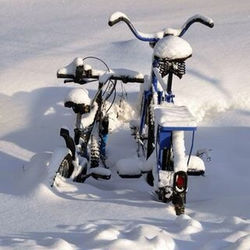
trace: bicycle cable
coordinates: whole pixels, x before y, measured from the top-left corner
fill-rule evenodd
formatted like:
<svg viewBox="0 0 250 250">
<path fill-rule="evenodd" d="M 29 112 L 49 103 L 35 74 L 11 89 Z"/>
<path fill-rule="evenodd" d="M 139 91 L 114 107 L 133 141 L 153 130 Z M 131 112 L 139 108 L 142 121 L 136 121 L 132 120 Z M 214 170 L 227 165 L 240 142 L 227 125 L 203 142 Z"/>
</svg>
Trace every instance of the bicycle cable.
<svg viewBox="0 0 250 250">
<path fill-rule="evenodd" d="M 112 101 L 109 107 L 106 112 L 107 114 L 109 110 L 110 110 L 114 103 L 116 98 L 117 93 L 116 88 L 117 81 L 113 82 L 112 80 L 109 80 L 107 84 L 107 86 L 103 92 L 102 97 L 104 96 L 110 87 L 111 82 L 113 85 L 113 87 L 110 92 L 105 99 L 104 102 L 107 101 L 112 94 L 113 92 L 114 94 L 114 96 Z M 88 59 L 94 59 L 98 61 L 99 61 L 104 64 L 108 72 L 112 72 L 111 71 L 109 67 L 106 62 L 98 57 L 94 56 L 86 56 L 88 57 L 84 57 L 83 60 L 84 61 Z M 125 89 L 124 88 L 123 84 L 121 84 L 122 86 L 122 95 L 128 96 L 127 95 L 127 93 Z"/>
</svg>

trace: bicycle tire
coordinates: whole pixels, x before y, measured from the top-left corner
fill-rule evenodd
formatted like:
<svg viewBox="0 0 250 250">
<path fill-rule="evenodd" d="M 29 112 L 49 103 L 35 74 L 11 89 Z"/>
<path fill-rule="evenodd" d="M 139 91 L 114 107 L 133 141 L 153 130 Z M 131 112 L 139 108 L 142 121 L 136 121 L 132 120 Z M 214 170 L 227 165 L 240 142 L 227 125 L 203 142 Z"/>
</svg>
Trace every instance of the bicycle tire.
<svg viewBox="0 0 250 250">
<path fill-rule="evenodd" d="M 152 170 L 146 174 L 146 182 L 149 184 L 147 185 L 154 186 L 154 179 L 153 175 Z"/>
<path fill-rule="evenodd" d="M 186 199 L 186 195 L 185 191 L 184 193 L 176 193 L 174 192 L 172 200 L 172 202 L 174 206 L 177 217 L 178 216 L 185 213 L 185 205 Z"/>
<path fill-rule="evenodd" d="M 72 163 L 72 158 L 71 154 L 67 154 L 63 159 L 61 162 L 57 172 L 59 174 L 63 177 L 66 178 L 70 178 L 71 174 L 72 175 L 74 168 L 74 167 Z"/>
<path fill-rule="evenodd" d="M 96 135 L 92 135 L 91 141 L 90 152 L 91 157 L 90 158 L 90 167 L 93 168 L 97 167 L 99 166 L 100 158 L 100 150 L 99 139 Z"/>
</svg>

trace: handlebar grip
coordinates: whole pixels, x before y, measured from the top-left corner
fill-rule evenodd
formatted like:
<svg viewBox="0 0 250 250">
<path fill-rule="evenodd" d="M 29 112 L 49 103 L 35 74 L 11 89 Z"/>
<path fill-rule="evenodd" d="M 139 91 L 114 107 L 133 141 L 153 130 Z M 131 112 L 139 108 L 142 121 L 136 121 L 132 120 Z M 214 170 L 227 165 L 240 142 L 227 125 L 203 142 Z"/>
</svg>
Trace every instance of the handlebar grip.
<svg viewBox="0 0 250 250">
<path fill-rule="evenodd" d="M 124 13 L 120 12 L 115 12 L 110 16 L 108 24 L 110 26 L 112 26 L 116 24 L 121 21 L 129 22 L 129 19 Z"/>
<path fill-rule="evenodd" d="M 215 27 L 214 26 L 214 23 L 212 19 L 208 17 L 199 15 L 195 16 L 197 20 L 197 22 L 199 22 L 211 28 Z"/>
</svg>

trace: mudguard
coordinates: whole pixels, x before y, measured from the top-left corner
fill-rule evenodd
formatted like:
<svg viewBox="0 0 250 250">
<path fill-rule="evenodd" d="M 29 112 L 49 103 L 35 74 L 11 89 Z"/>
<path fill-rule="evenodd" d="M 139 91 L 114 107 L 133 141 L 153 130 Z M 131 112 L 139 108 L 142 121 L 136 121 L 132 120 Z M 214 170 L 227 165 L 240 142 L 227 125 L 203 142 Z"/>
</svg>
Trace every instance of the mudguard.
<svg viewBox="0 0 250 250">
<path fill-rule="evenodd" d="M 66 144 L 66 147 L 70 150 L 72 155 L 72 159 L 75 160 L 75 156 L 76 150 L 74 141 L 70 135 L 69 134 L 69 130 L 64 128 L 61 128 L 60 133 L 60 137 L 61 135 L 64 139 Z"/>
</svg>

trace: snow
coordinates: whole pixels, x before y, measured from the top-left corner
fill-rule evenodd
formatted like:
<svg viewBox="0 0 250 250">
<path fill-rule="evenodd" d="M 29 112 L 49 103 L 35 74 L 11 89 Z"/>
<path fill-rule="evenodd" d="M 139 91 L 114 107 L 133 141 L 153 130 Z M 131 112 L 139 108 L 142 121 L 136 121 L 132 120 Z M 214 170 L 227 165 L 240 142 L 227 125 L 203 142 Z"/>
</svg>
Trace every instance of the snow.
<svg viewBox="0 0 250 250">
<path fill-rule="evenodd" d="M 119 19 L 120 18 L 124 18 L 129 20 L 128 16 L 125 14 L 121 12 L 117 11 L 118 12 L 113 13 L 110 17 L 109 21 L 112 22 L 113 22 Z"/>
<path fill-rule="evenodd" d="M 187 42 L 183 39 L 179 37 L 171 36 L 166 36 L 157 42 L 154 48 L 154 56 L 158 57 L 159 58 L 166 58 L 170 60 L 173 60 L 184 59 L 192 55 L 192 49 L 188 42 Z"/>
<path fill-rule="evenodd" d="M 190 160 L 188 166 L 188 170 L 191 171 L 205 171 L 205 165 L 203 159 L 200 158 L 200 157 L 193 155 L 191 155 Z M 188 162 L 188 155 L 186 155 L 186 162 Z"/>
<path fill-rule="evenodd" d="M 187 171 L 187 163 L 186 158 L 184 136 L 184 132 L 182 131 L 173 131 L 173 152 L 174 156 L 175 172 L 182 171 Z"/>
<path fill-rule="evenodd" d="M 92 68 L 88 66 L 90 65 L 85 65 L 83 62 L 83 58 L 78 57 L 74 59 L 71 63 L 66 66 L 62 68 L 57 71 L 58 74 L 69 75 L 75 76 L 76 67 L 79 66 L 84 66 L 82 65 L 86 66 L 83 68 L 86 70 L 88 70 Z"/>
<path fill-rule="evenodd" d="M 179 106 L 172 104 L 164 103 L 160 105 L 156 105 L 154 108 L 154 115 L 156 123 L 156 124 L 161 126 L 165 128 L 170 128 L 178 130 L 180 128 L 189 129 L 196 128 L 197 124 L 195 118 L 192 116 L 187 107 L 183 106 Z"/>
<path fill-rule="evenodd" d="M 105 83 L 112 77 L 117 77 L 117 78 L 121 77 L 140 80 L 143 81 L 144 79 L 144 75 L 142 73 L 131 70 L 125 69 L 121 69 L 117 68 L 119 69 L 110 69 L 110 71 L 105 72 L 100 75 L 99 79 L 100 83 Z"/>
<path fill-rule="evenodd" d="M 67 95 L 64 102 L 72 102 L 76 104 L 84 104 L 89 105 L 91 104 L 91 100 L 90 98 L 87 90 L 83 88 L 74 88 L 76 89 L 72 89 Z"/>
<path fill-rule="evenodd" d="M 80 127 L 81 129 L 88 128 L 94 121 L 94 119 L 96 115 L 96 113 L 98 109 L 98 104 L 95 102 L 94 102 L 90 111 L 91 112 L 81 115 L 81 120 Z"/>
<path fill-rule="evenodd" d="M 89 173 L 91 173 L 103 176 L 110 176 L 111 174 L 110 170 L 103 167 L 98 167 L 94 168 L 91 168 L 89 171 Z"/>
<path fill-rule="evenodd" d="M 249 20 L 250 1 L 212 0 L 199 2 L 194 0 L 179 2 L 172 0 L 168 1 L 160 0 L 156 2 L 145 0 L 135 2 L 110 0 L 108 5 L 102 0 L 80 2 L 69 0 L 39 1 L 29 0 L 1 1 L 0 16 L 1 27 L 0 34 L 0 50 L 1 54 L 0 67 L 0 176 L 0 248 L 4 250 L 19 249 L 194 249 L 249 249 L 250 242 L 249 155 L 250 128 L 249 41 L 250 37 Z M 193 25 L 183 37 L 193 47 L 193 56 L 186 61 L 187 73 L 181 80 L 174 79 L 173 88 L 176 106 L 186 106 L 199 122 L 194 147 L 194 152 L 201 148 L 212 149 L 210 162 L 206 164 L 206 177 L 189 177 L 188 182 L 187 205 L 185 216 L 176 217 L 172 204 L 164 204 L 156 201 L 152 195 L 152 187 L 148 186 L 143 177 L 139 179 L 121 179 L 116 173 L 117 162 L 121 159 L 136 159 L 136 145 L 130 133 L 127 121 L 117 120 L 112 116 L 112 132 L 108 138 L 107 163 L 112 173 L 111 179 L 97 181 L 91 177 L 83 184 L 62 179 L 57 181 L 59 185 L 52 189 L 48 186 L 48 167 L 51 162 L 52 153 L 59 146 L 64 147 L 64 141 L 59 135 L 60 126 L 68 126 L 72 131 L 74 116 L 72 111 L 63 107 L 64 97 L 76 84 L 63 85 L 63 81 L 55 79 L 57 70 L 79 56 L 95 55 L 101 58 L 112 68 L 129 68 L 149 75 L 152 49 L 145 43 L 135 40 L 125 25 L 111 27 L 107 26 L 108 16 L 116 10 L 120 10 L 128 15 L 138 29 L 150 33 L 160 30 L 164 27 L 180 27 L 186 19 L 196 13 L 201 13 L 214 19 L 215 27 L 210 29 L 198 24 Z M 139 84 L 127 84 L 128 102 L 132 108 L 139 97 Z M 86 84 L 89 94 L 92 98 L 98 87 L 94 84 Z M 128 110 L 127 118 L 131 115 Z"/>
</svg>

